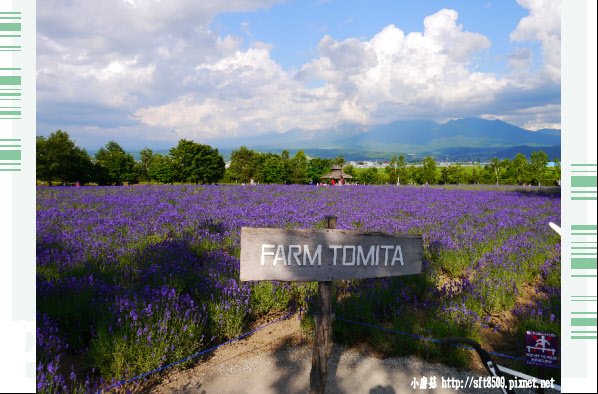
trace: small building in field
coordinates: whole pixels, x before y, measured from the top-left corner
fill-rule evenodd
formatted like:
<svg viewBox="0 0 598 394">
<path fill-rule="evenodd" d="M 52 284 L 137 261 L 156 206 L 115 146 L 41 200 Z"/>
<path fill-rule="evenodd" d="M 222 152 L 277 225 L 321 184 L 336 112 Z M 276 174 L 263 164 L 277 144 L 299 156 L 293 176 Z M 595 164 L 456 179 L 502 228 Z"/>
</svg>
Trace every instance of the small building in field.
<svg viewBox="0 0 598 394">
<path fill-rule="evenodd" d="M 332 170 L 332 171 L 325 175 L 321 177 L 324 181 L 331 182 L 334 180 L 334 183 L 343 183 L 348 179 L 352 179 L 353 177 L 349 174 L 345 173 L 342 171 L 342 167 L 337 165 L 333 165 Z"/>
</svg>

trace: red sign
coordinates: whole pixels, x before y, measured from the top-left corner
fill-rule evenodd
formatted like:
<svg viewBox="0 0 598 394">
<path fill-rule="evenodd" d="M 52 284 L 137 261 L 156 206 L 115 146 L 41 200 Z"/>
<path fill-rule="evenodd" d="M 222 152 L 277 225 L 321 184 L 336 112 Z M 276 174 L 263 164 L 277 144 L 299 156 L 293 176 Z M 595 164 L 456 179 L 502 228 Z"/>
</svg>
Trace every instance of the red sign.
<svg viewBox="0 0 598 394">
<path fill-rule="evenodd" d="M 558 367 L 559 353 L 559 344 L 557 334 L 546 333 L 531 331 L 527 331 L 525 339 L 526 345 L 526 364 L 545 367 Z"/>
</svg>

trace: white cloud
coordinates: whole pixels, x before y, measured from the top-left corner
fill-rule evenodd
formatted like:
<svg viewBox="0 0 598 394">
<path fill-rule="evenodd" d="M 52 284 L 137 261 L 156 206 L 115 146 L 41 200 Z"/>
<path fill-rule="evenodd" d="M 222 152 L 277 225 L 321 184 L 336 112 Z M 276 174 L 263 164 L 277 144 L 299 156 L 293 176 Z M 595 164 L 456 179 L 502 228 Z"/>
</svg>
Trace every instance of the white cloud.
<svg viewBox="0 0 598 394">
<path fill-rule="evenodd" d="M 387 26 L 370 40 L 347 39 L 339 42 L 326 34 L 318 45 L 319 57 L 306 64 L 294 75 L 273 61 L 267 48 L 252 48 L 237 52 L 212 63 L 202 63 L 196 67 L 197 74 L 193 79 L 199 91 L 168 104 L 145 107 L 135 112 L 135 118 L 148 125 L 173 128 L 183 135 L 194 134 L 209 137 L 261 132 L 273 130 L 284 131 L 293 128 L 329 128 L 348 122 L 366 125 L 386 122 L 401 117 L 418 117 L 424 112 L 451 113 L 486 105 L 492 102 L 493 94 L 512 82 L 487 73 L 473 72 L 467 67 L 477 53 L 491 45 L 485 36 L 465 31 L 457 22 L 457 12 L 445 9 L 424 19 L 425 32 L 405 34 L 394 25 Z M 324 87 L 307 88 L 312 80 L 324 81 Z M 169 115 L 176 108 L 187 116 Z"/>
<path fill-rule="evenodd" d="M 54 117 L 57 124 L 68 119 L 61 117 L 63 111 L 50 113 L 59 103 L 64 112 L 75 112 L 77 107 L 95 108 L 97 113 L 125 109 L 131 113 L 143 105 L 167 101 L 185 91 L 185 81 L 198 63 L 215 61 L 236 51 L 241 43 L 240 39 L 230 36 L 220 37 L 208 28 L 212 17 L 221 12 L 249 10 L 271 6 L 273 0 L 234 0 L 223 2 L 212 0 L 199 2 L 190 0 L 167 1 L 155 0 L 107 0 L 99 1 L 77 0 L 45 0 L 38 5 L 37 18 L 37 80 L 38 116 L 45 118 Z M 93 118 L 84 110 L 80 116 L 90 123 L 102 121 Z M 129 122 L 126 116 L 121 122 Z"/>
<path fill-rule="evenodd" d="M 278 64 L 271 59 L 268 48 L 260 47 L 237 52 L 214 63 L 197 65 L 195 77 L 187 79 L 187 84 L 195 88 L 195 93 L 182 96 L 167 104 L 140 108 L 134 114 L 135 118 L 150 126 L 159 126 L 174 130 L 180 137 L 201 139 L 202 137 L 213 138 L 276 130 L 283 131 L 296 127 L 319 128 L 329 126 L 335 122 L 335 114 L 331 110 L 329 116 L 323 115 L 323 107 L 333 108 L 336 104 L 335 94 L 326 87 L 318 89 L 306 89 Z"/>
<path fill-rule="evenodd" d="M 371 50 L 367 44 L 354 38 L 350 38 L 339 43 L 326 34 L 321 40 L 318 46 L 318 49 L 322 56 L 329 59 L 331 67 L 338 70 L 353 70 L 357 71 L 371 67 L 376 64 L 376 54 Z"/>
<path fill-rule="evenodd" d="M 456 11 L 447 9 L 443 9 L 435 14 L 427 17 L 424 20 L 425 31 L 424 36 L 430 39 L 433 47 L 437 48 L 453 60 L 460 61 L 469 61 L 471 55 L 490 46 L 490 41 L 483 35 L 476 33 L 462 31 L 462 26 L 456 24 L 458 16 Z"/>
<path fill-rule="evenodd" d="M 557 83 L 560 82 L 561 34 L 561 23 L 560 0 L 516 0 L 520 5 L 530 11 L 529 15 L 521 19 L 517 27 L 510 35 L 511 40 L 516 42 L 537 41 L 541 43 L 544 66 L 544 73 L 550 80 Z"/>
<path fill-rule="evenodd" d="M 317 56 L 296 70 L 286 69 L 271 57 L 271 44 L 256 41 L 243 51 L 241 37 L 219 35 L 210 29 L 210 21 L 218 13 L 269 7 L 273 0 L 251 0 L 211 1 L 109 0 L 102 1 L 70 0 L 67 14 L 63 0 L 45 0 L 38 8 L 38 120 L 43 125 L 61 121 L 84 125 L 83 130 L 99 130 L 89 124 L 102 124 L 101 130 L 119 130 L 136 135 L 133 128 L 148 129 L 148 138 L 159 140 L 166 135 L 170 138 L 215 139 L 273 131 L 286 131 L 294 128 L 325 129 L 348 123 L 367 125 L 384 123 L 401 118 L 420 118 L 437 119 L 492 113 L 518 122 L 555 123 L 554 111 L 548 116 L 518 113 L 507 99 L 523 89 L 529 97 L 523 107 L 542 111 L 532 93 L 542 87 L 546 76 L 552 82 L 560 72 L 560 54 L 554 47 L 556 40 L 560 43 L 560 12 L 554 8 L 546 16 L 540 3 L 529 0 L 519 2 L 531 12 L 510 36 L 513 41 L 521 42 L 522 47 L 508 60 L 512 66 L 525 72 L 505 75 L 476 71 L 476 61 L 492 44 L 483 34 L 467 31 L 458 21 L 458 12 L 445 8 L 423 19 L 423 31 L 406 33 L 394 25 L 388 25 L 369 39 L 350 38 L 339 41 L 326 34 L 317 45 Z M 522 46 L 529 40 L 541 42 L 545 65 L 543 78 L 529 78 L 530 51 Z"/>
<path fill-rule="evenodd" d="M 516 48 L 510 55 L 508 59 L 509 65 L 512 68 L 518 71 L 529 71 L 533 59 L 533 55 L 532 51 L 527 48 Z"/>
<path fill-rule="evenodd" d="M 560 120 L 561 108 L 560 104 L 547 104 L 547 105 L 524 108 L 515 110 L 502 114 L 484 114 L 480 116 L 485 119 L 498 119 L 509 123 L 518 125 L 523 128 L 533 131 L 546 128 L 555 129 L 560 129 Z"/>
</svg>

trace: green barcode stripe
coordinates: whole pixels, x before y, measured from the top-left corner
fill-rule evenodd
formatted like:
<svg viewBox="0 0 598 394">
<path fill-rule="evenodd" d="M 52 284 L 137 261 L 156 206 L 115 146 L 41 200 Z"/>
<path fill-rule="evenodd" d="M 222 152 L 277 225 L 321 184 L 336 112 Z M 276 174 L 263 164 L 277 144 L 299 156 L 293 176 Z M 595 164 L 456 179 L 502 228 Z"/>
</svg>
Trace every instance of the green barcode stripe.
<svg viewBox="0 0 598 394">
<path fill-rule="evenodd" d="M 596 225 L 571 225 L 571 229 L 574 230 L 597 230 L 598 228 L 598 226 Z"/>
<path fill-rule="evenodd" d="M 596 326 L 598 325 L 597 321 L 598 319 L 594 318 L 572 318 L 571 321 L 571 325 L 576 327 L 581 326 Z"/>
<path fill-rule="evenodd" d="M 595 176 L 572 176 L 571 179 L 571 186 L 574 187 L 596 187 L 597 185 L 597 177 Z"/>
<path fill-rule="evenodd" d="M 597 269 L 597 260 L 595 257 L 594 259 L 590 258 L 572 258 L 571 263 L 572 268 L 575 269 Z"/>
<path fill-rule="evenodd" d="M 21 85 L 21 77 L 19 76 L 0 76 L 0 85 Z"/>
<path fill-rule="evenodd" d="M 14 160 L 16 161 L 21 160 L 21 150 L 0 150 L 0 160 Z"/>
<path fill-rule="evenodd" d="M 0 23 L 0 31 L 21 31 L 21 23 Z"/>
</svg>

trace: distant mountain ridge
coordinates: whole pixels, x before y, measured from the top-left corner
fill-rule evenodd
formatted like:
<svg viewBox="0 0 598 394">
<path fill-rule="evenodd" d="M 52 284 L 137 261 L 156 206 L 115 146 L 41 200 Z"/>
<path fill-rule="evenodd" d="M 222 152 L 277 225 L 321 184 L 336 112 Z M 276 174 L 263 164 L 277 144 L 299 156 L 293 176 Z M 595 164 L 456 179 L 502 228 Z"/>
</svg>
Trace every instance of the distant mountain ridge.
<svg viewBox="0 0 598 394">
<path fill-rule="evenodd" d="M 403 153 L 415 160 L 429 154 L 440 160 L 469 161 L 487 160 L 494 157 L 501 159 L 513 158 L 518 152 L 528 156 L 535 150 L 543 150 L 551 159 L 560 158 L 561 142 L 561 130 L 555 129 L 527 130 L 500 120 L 489 120 L 478 118 L 463 118 L 442 123 L 426 120 L 401 120 L 382 125 L 367 127 L 356 124 L 343 124 L 331 129 L 321 130 L 311 130 L 293 129 L 283 133 L 271 132 L 254 136 L 234 137 L 225 139 L 199 140 L 219 149 L 227 161 L 232 151 L 244 146 L 262 152 L 277 152 L 286 149 L 292 154 L 300 149 L 310 156 L 331 158 L 342 154 L 348 160 L 386 160 L 398 153 Z M 154 153 L 167 154 L 170 148 L 162 147 L 154 147 Z M 141 148 L 128 149 L 138 158 Z M 91 149 L 92 155 L 98 149 Z"/>
<path fill-rule="evenodd" d="M 331 149 L 385 152 L 393 152 L 441 154 L 482 150 L 487 151 L 498 151 L 513 147 L 524 146 L 531 149 L 535 147 L 560 147 L 561 141 L 560 130 L 552 129 L 544 129 L 533 132 L 500 120 L 489 120 L 478 118 L 465 118 L 450 121 L 441 124 L 433 121 L 423 120 L 401 120 L 368 128 L 349 124 L 330 130 L 309 131 L 298 129 L 290 130 L 284 133 L 272 132 L 248 138 L 235 138 L 216 144 L 223 148 L 233 148 L 244 145 L 250 148 L 261 150 L 290 149 Z"/>
</svg>

